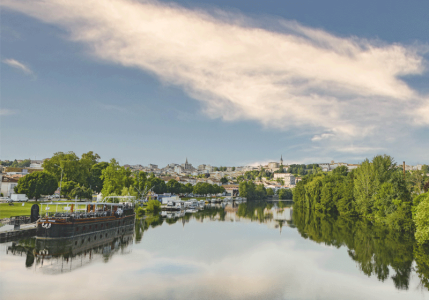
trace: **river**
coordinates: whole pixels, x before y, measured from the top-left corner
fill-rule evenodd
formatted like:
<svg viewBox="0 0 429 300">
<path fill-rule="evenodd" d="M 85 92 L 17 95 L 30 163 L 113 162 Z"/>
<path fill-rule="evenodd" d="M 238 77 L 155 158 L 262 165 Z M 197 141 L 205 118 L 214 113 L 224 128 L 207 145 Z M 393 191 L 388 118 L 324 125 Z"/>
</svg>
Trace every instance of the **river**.
<svg viewBox="0 0 429 300">
<path fill-rule="evenodd" d="M 389 231 L 360 220 L 346 220 L 294 211 L 292 207 L 284 203 L 272 203 L 260 201 L 232 206 L 215 205 L 194 214 L 160 216 L 148 215 L 135 221 L 134 227 L 117 236 L 102 240 L 80 243 L 80 240 L 57 243 L 31 238 L 0 244 L 0 299 L 227 299 L 429 299 L 429 250 L 418 246 L 412 236 Z"/>
</svg>

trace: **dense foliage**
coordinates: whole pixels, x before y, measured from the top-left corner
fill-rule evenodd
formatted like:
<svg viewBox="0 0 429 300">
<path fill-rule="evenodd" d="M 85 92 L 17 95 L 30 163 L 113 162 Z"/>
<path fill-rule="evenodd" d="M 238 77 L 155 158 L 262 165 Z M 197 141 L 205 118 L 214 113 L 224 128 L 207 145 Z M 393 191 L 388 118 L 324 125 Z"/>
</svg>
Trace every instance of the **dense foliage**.
<svg viewBox="0 0 429 300">
<path fill-rule="evenodd" d="M 267 195 L 267 192 L 263 184 L 259 184 L 257 185 L 252 181 L 244 181 L 239 183 L 239 195 L 248 199 L 246 200 L 254 200 L 265 199 Z"/>
<path fill-rule="evenodd" d="M 20 162 L 19 163 L 16 159 L 13 161 L 0 161 L 0 165 L 7 167 L 18 168 L 22 168 L 29 167 L 31 163 L 31 162 L 29 159 L 23 160 Z"/>
<path fill-rule="evenodd" d="M 280 189 L 277 191 L 279 198 L 279 199 L 284 200 L 288 200 L 288 199 L 292 200 L 293 196 L 293 193 L 291 189 Z"/>
<path fill-rule="evenodd" d="M 417 241 L 422 244 L 429 241 L 429 193 L 425 193 L 420 195 L 414 199 L 413 216 L 413 220 L 415 224 L 416 228 L 415 236 Z"/>
<path fill-rule="evenodd" d="M 309 165 L 301 164 L 293 164 L 289 166 L 287 170 L 287 173 L 289 173 L 297 175 L 305 175 L 313 173 L 316 173 L 317 169 L 320 166 L 317 164 L 307 164 Z"/>
<path fill-rule="evenodd" d="M 344 167 L 339 167 L 328 173 L 318 173 L 307 176 L 297 184 L 294 194 L 294 201 L 296 206 L 329 214 L 338 214 L 346 216 L 361 216 L 381 224 L 385 224 L 394 229 L 399 230 L 411 231 L 413 227 L 411 212 L 412 199 L 401 169 L 397 167 L 390 155 L 375 156 L 372 161 L 366 160 L 356 169 L 348 173 Z"/>
<path fill-rule="evenodd" d="M 29 199 L 33 198 L 38 199 L 43 195 L 50 195 L 54 193 L 58 186 L 57 182 L 54 176 L 46 172 L 35 172 L 20 178 L 17 185 L 14 189 L 15 193 L 20 194 L 26 194 Z"/>
</svg>

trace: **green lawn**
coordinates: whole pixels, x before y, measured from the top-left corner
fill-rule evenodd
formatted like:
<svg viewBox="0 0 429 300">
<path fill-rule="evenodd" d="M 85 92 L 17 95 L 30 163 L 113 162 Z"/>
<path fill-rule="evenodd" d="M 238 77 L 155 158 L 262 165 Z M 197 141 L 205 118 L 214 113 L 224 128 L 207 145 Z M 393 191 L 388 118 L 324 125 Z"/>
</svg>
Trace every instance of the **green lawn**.
<svg viewBox="0 0 429 300">
<path fill-rule="evenodd" d="M 23 203 L 16 203 L 12 206 L 7 203 L 0 203 L 0 219 L 7 218 L 9 218 L 13 216 L 30 215 L 31 213 L 31 206 L 36 202 L 25 202 Z M 49 212 L 55 212 L 56 208 L 55 201 L 53 205 L 52 203 L 50 206 Z M 39 214 L 44 214 L 46 210 L 45 211 L 46 206 L 44 204 L 43 206 L 43 210 L 39 212 L 41 213 Z M 84 205 L 78 205 L 79 208 L 85 208 Z M 39 208 L 40 210 L 40 203 L 36 204 L 39 204 Z"/>
</svg>

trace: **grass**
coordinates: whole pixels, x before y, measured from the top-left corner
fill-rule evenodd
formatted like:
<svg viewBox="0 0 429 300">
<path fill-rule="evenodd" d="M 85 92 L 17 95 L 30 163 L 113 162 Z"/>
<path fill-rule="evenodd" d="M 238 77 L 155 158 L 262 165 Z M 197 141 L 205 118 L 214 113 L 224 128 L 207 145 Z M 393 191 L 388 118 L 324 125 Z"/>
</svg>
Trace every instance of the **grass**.
<svg viewBox="0 0 429 300">
<path fill-rule="evenodd" d="M 35 202 L 25 202 L 21 203 L 16 203 L 12 206 L 7 203 L 0 203 L 0 219 L 7 218 L 14 216 L 30 215 L 31 213 L 31 206 L 36 203 Z M 54 201 L 54 204 L 48 206 L 52 207 L 47 211 L 51 212 L 55 212 L 56 206 Z M 45 213 L 46 212 L 45 208 L 47 207 L 43 204 L 43 210 L 39 212 L 41 215 Z M 78 205 L 79 210 L 80 209 L 85 208 L 84 205 Z M 40 203 L 37 203 L 39 206 L 39 210 L 40 208 Z M 59 210 L 57 211 L 60 211 L 60 207 L 59 205 Z"/>
</svg>

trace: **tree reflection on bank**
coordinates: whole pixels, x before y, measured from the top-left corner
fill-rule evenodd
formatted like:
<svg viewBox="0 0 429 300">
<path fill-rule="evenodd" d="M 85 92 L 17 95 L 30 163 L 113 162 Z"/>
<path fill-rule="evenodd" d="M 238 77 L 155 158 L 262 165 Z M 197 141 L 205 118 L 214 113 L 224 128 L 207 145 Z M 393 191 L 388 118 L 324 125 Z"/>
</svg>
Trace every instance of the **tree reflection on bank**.
<svg viewBox="0 0 429 300">
<path fill-rule="evenodd" d="M 339 247 L 344 246 L 348 248 L 348 253 L 351 259 L 358 263 L 360 270 L 368 276 L 376 276 L 381 282 L 391 278 L 396 288 L 406 290 L 409 288 L 410 276 L 413 269 L 413 261 L 416 260 L 416 271 L 421 281 L 422 287 L 429 288 L 428 282 L 429 268 L 429 250 L 427 247 L 417 246 L 416 242 L 412 233 L 401 233 L 397 231 L 390 230 L 386 227 L 372 225 L 369 221 L 361 219 L 352 219 L 336 218 L 321 214 L 309 211 L 302 211 L 295 209 L 293 212 L 293 221 L 302 237 L 319 243 L 323 243 L 330 246 Z"/>
</svg>

